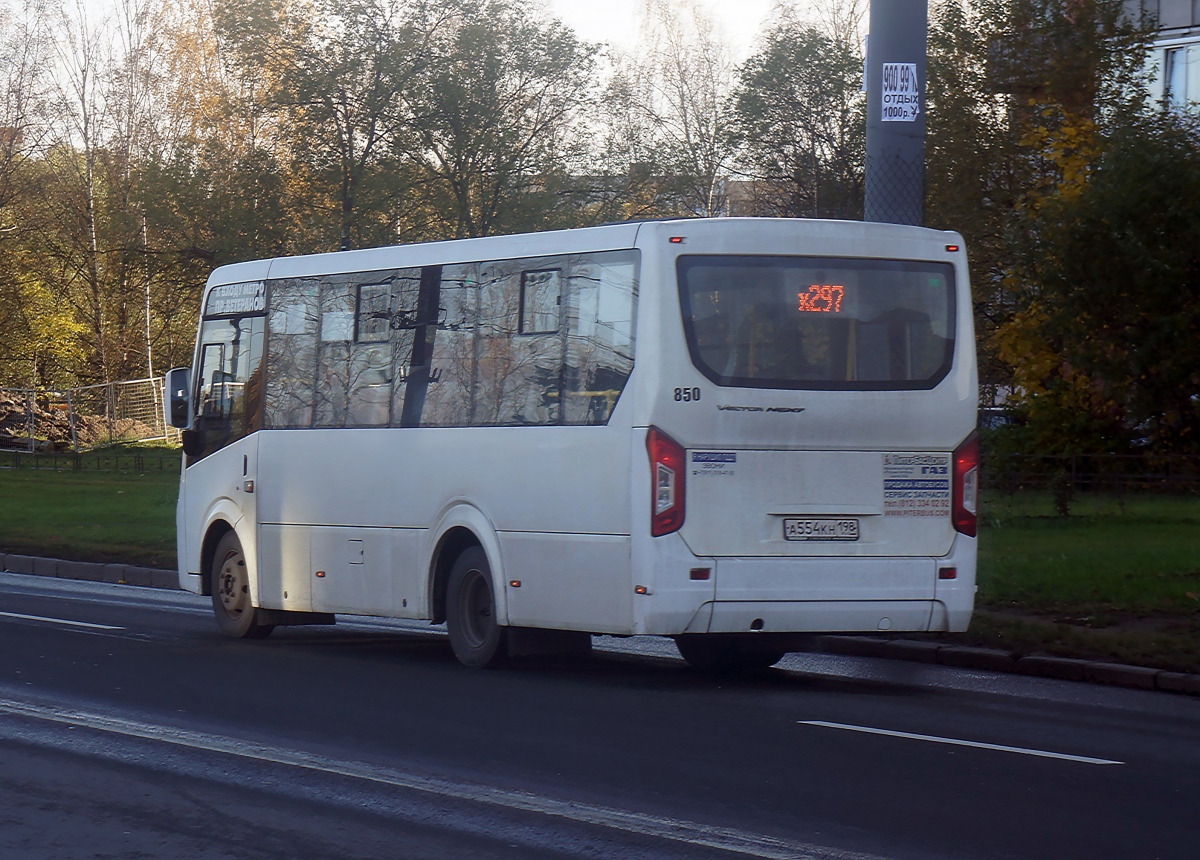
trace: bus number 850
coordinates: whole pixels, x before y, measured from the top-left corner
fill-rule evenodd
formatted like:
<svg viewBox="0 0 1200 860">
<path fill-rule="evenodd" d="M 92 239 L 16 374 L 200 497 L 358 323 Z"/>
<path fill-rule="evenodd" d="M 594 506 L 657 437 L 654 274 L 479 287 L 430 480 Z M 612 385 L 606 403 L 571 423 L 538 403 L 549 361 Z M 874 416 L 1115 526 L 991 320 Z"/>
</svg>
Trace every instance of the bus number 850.
<svg viewBox="0 0 1200 860">
<path fill-rule="evenodd" d="M 688 402 L 699 401 L 701 398 L 701 390 L 697 387 L 692 388 L 674 388 L 674 400 L 678 402 Z"/>
</svg>

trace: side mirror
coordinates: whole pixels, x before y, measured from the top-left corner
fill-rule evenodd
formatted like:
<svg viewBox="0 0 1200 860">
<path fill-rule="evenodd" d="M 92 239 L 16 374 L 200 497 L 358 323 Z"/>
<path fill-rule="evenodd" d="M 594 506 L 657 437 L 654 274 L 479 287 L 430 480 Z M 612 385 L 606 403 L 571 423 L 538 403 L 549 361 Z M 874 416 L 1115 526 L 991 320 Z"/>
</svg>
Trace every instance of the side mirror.
<svg viewBox="0 0 1200 860">
<path fill-rule="evenodd" d="M 194 430 L 184 430 L 181 435 L 181 440 L 183 452 L 189 457 L 195 458 L 202 455 L 204 447 L 204 439 L 202 431 Z"/>
<path fill-rule="evenodd" d="M 191 411 L 190 406 L 190 368 L 183 367 L 170 370 L 167 375 L 165 383 L 166 391 L 166 420 L 172 426 L 178 428 L 186 428 L 189 424 Z"/>
</svg>

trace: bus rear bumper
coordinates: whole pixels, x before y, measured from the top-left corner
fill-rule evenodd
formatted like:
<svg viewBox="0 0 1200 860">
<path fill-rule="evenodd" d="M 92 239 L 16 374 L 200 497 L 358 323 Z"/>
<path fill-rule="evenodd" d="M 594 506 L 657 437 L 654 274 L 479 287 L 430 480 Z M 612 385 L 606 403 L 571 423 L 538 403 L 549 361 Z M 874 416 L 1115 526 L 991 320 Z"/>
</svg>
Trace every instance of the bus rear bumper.
<svg viewBox="0 0 1200 860">
<path fill-rule="evenodd" d="M 935 602 L 931 600 L 847 601 L 718 601 L 713 604 L 707 633 L 764 632 L 811 632 L 816 633 L 839 632 L 928 631 Z"/>
<path fill-rule="evenodd" d="M 799 633 L 934 631 L 965 632 L 974 607 L 976 539 L 957 535 L 949 553 L 940 557 L 819 557 L 720 558 L 711 560 L 714 589 L 681 615 L 683 593 L 673 594 L 671 613 L 664 604 L 646 613 L 642 632 L 663 634 L 764 632 Z"/>
</svg>

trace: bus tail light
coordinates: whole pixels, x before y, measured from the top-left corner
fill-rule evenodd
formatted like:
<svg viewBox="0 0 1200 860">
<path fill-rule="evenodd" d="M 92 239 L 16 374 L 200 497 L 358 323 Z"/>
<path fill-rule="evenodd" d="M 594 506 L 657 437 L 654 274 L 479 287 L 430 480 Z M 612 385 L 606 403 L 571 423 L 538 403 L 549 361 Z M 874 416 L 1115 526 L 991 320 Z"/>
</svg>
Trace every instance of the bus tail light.
<svg viewBox="0 0 1200 860">
<path fill-rule="evenodd" d="M 954 528 L 962 534 L 973 537 L 977 535 L 980 449 L 978 436 L 972 433 L 953 453 L 952 516 Z"/>
<path fill-rule="evenodd" d="M 651 511 L 651 536 L 661 536 L 677 531 L 683 525 L 685 513 L 685 470 L 686 452 L 680 445 L 656 427 L 651 426 L 647 434 L 646 443 L 650 461 L 652 484 Z"/>
</svg>

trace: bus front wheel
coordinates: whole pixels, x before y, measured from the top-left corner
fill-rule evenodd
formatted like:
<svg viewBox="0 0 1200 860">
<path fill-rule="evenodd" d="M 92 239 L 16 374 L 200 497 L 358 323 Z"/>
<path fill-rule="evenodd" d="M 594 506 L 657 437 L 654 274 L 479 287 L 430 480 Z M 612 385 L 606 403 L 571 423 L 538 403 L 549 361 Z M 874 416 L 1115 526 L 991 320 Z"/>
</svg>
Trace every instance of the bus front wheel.
<svg viewBox="0 0 1200 860">
<path fill-rule="evenodd" d="M 489 563 L 482 548 L 472 547 L 465 550 L 457 559 L 450 573 L 447 591 L 446 621 L 451 645 L 457 659 L 466 666 L 474 668 L 496 668 L 504 662 L 507 656 L 506 628 L 498 623 Z"/>
<path fill-rule="evenodd" d="M 215 617 L 222 633 L 233 638 L 261 638 L 270 634 L 275 625 L 258 623 L 256 616 L 256 611 L 251 601 L 248 572 L 244 553 L 235 532 L 229 530 L 221 538 L 214 553 L 211 571 L 211 595 Z"/>
</svg>

